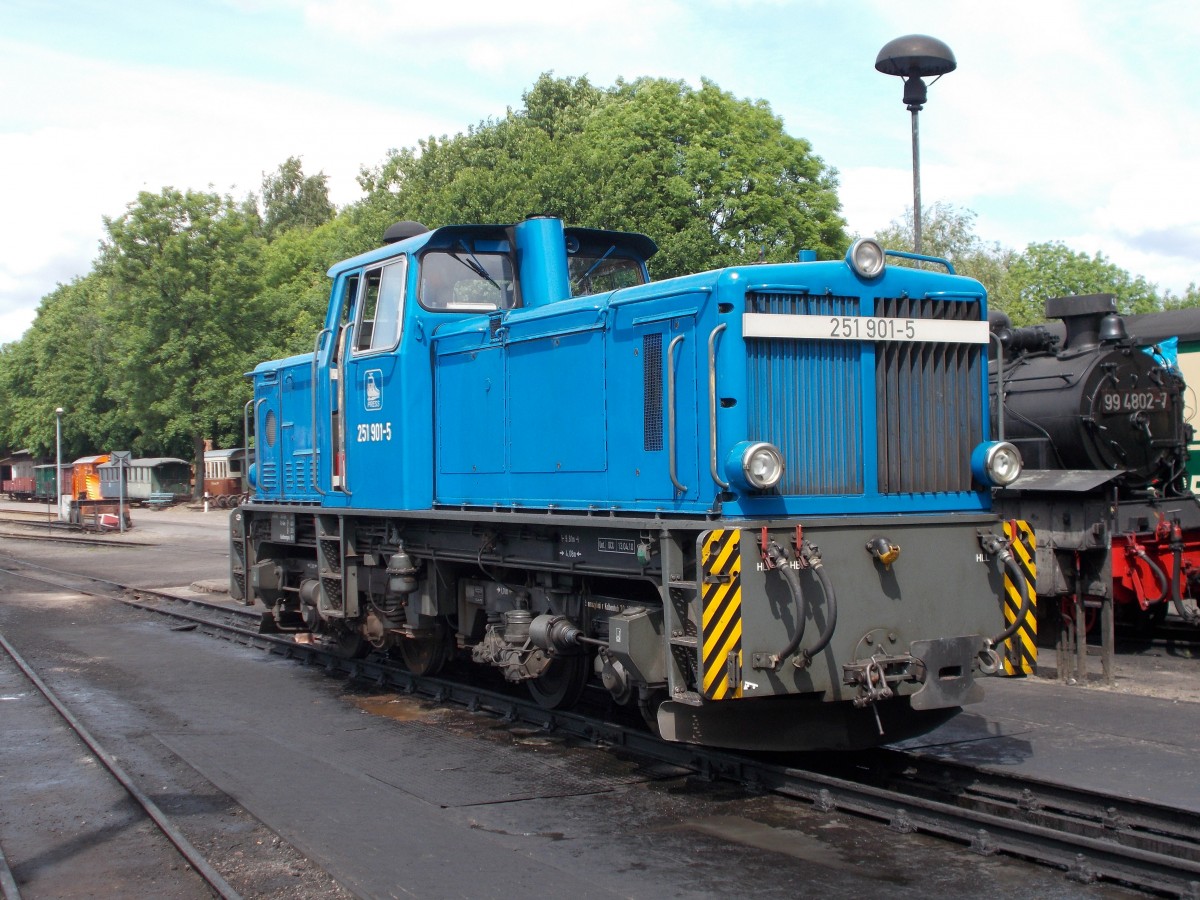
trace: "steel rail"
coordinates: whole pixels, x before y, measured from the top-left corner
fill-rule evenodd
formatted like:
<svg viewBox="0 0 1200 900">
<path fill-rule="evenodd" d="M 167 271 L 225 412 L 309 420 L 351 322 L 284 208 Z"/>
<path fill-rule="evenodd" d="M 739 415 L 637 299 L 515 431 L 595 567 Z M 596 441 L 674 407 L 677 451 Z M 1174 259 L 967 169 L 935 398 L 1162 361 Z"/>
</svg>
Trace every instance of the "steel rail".
<svg viewBox="0 0 1200 900">
<path fill-rule="evenodd" d="M 153 801 L 142 791 L 108 751 L 100 744 L 23 658 L 1 633 L 0 646 L 67 724 L 136 802 L 199 875 L 224 900 L 240 900 L 240 896 L 196 849 Z"/>
<path fill-rule="evenodd" d="M 14 877 L 8 865 L 3 853 L 2 849 L 0 849 L 0 896 L 7 900 L 20 900 L 20 893 Z"/>
</svg>

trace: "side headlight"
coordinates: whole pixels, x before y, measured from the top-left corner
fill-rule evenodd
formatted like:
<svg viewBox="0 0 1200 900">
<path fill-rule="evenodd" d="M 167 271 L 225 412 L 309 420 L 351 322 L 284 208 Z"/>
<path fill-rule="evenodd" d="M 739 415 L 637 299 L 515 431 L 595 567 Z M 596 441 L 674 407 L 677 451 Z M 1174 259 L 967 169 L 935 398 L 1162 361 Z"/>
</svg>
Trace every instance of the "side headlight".
<svg viewBox="0 0 1200 900">
<path fill-rule="evenodd" d="M 1004 487 L 1013 483 L 1021 473 L 1023 465 L 1019 450 L 1010 442 L 986 442 L 977 446 L 973 452 L 971 461 L 972 471 L 976 479 L 983 484 L 991 486 Z"/>
<path fill-rule="evenodd" d="M 846 260 L 857 275 L 865 279 L 873 279 L 879 276 L 884 271 L 886 264 L 886 257 L 882 246 L 875 240 L 871 238 L 859 238 L 851 247 L 847 253 Z"/>
<path fill-rule="evenodd" d="M 774 445 L 764 442 L 741 442 L 733 448 L 726 460 L 726 474 L 730 481 L 745 490 L 762 490 L 769 489 L 777 485 L 781 479 L 785 469 L 785 463 L 781 453 Z"/>
</svg>

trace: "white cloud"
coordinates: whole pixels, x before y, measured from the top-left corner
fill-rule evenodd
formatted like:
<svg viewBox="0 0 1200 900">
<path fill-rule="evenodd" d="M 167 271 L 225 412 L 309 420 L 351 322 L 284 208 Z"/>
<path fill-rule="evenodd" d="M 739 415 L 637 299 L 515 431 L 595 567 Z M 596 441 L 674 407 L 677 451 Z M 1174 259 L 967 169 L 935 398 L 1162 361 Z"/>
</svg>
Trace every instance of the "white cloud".
<svg viewBox="0 0 1200 900">
<path fill-rule="evenodd" d="M 260 189 L 263 172 L 271 172 L 290 155 L 302 155 L 306 173 L 326 172 L 333 202 L 344 205 L 361 195 L 354 179 L 360 166 L 382 162 L 388 149 L 414 143 L 421 136 L 458 127 L 434 117 L 271 84 L 180 70 L 127 66 L 62 55 L 41 49 L 0 44 L 5 82 L 14 80 L 13 72 L 37 72 L 37 92 L 8 92 L 8 118 L 24 125 L 0 132 L 0 157 L 6 161 L 5 205 L 14 212 L 0 220 L 0 246 L 6 247 L 0 270 L 0 343 L 16 339 L 39 298 L 53 288 L 53 283 L 36 283 L 53 261 L 73 260 L 71 275 L 88 272 L 103 233 L 102 216 L 118 217 L 141 190 L 157 192 L 164 186 L 232 193 L 236 198 Z M 352 130 L 329 126 L 340 121 L 355 124 Z"/>
<path fill-rule="evenodd" d="M 675 0 L 660 0 L 647 4 L 637 0 L 611 0 L 607 3 L 566 6 L 556 0 L 528 0 L 505 4 L 467 0 L 450 5 L 397 3 L 392 0 L 303 0 L 302 7 L 305 24 L 314 31 L 379 54 L 394 53 L 398 61 L 429 73 L 462 90 L 468 90 L 471 77 L 554 71 L 564 75 L 592 74 L 604 82 L 622 75 L 632 77 L 656 73 L 664 34 L 678 36 L 686 32 L 695 9 Z M 513 95 L 508 104 L 515 105 L 519 97 Z M 414 90 L 425 89 L 423 84 L 415 83 Z"/>
</svg>

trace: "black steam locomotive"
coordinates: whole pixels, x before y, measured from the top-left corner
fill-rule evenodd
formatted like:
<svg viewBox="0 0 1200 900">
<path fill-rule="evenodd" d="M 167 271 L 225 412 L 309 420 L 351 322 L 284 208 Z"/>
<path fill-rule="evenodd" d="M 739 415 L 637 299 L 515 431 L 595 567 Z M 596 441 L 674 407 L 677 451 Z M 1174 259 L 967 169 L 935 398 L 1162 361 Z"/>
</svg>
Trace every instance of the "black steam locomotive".
<svg viewBox="0 0 1200 900">
<path fill-rule="evenodd" d="M 1184 415 L 1184 381 L 1176 367 L 1131 336 L 1111 294 L 1054 298 L 1046 302 L 1046 318 L 1062 322 L 1014 329 L 1003 314 L 991 315 L 993 350 L 990 366 L 993 421 L 999 437 L 1019 447 L 1025 464 L 1021 477 L 995 495 L 999 514 L 1029 521 L 1037 536 L 1038 625 L 1070 630 L 1088 627 L 1096 609 L 1108 610 L 1110 599 L 1126 618 L 1162 618 L 1170 602 L 1184 620 L 1197 621 L 1194 606 L 1185 602 L 1200 577 L 1200 505 L 1188 489 L 1185 463 L 1192 430 Z"/>
</svg>

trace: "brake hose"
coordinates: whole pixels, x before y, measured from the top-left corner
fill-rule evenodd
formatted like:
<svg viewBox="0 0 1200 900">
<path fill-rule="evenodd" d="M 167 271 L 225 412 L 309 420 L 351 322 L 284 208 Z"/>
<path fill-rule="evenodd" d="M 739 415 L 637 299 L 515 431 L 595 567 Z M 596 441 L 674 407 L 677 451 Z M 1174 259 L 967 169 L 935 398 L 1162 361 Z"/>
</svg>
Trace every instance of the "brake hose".
<svg viewBox="0 0 1200 900">
<path fill-rule="evenodd" d="M 1028 583 L 1016 562 L 1010 550 L 1006 547 L 999 551 L 1000 558 L 1013 583 L 1021 586 L 1022 602 L 1018 614 L 1005 630 L 989 641 L 989 646 L 994 647 L 1006 641 L 1014 635 L 1024 622 L 1032 606 L 1032 598 Z"/>
<path fill-rule="evenodd" d="M 783 660 L 795 653 L 804 634 L 807 616 L 807 606 L 797 571 L 791 567 L 791 563 L 778 544 L 772 541 L 766 553 L 770 561 L 779 572 L 788 586 L 793 598 L 796 613 L 797 625 L 791 639 L 782 651 L 771 659 L 773 669 L 778 669 Z"/>
<path fill-rule="evenodd" d="M 1168 599 L 1169 594 L 1174 601 L 1174 595 L 1178 592 L 1169 588 L 1167 576 L 1160 566 L 1153 560 L 1140 548 L 1134 548 L 1134 555 L 1145 563 L 1154 576 L 1160 587 L 1160 595 L 1154 599 L 1146 601 L 1148 605 L 1156 604 Z M 1176 609 L 1180 609 L 1177 604 Z"/>
<path fill-rule="evenodd" d="M 1200 614 L 1192 610 L 1188 610 L 1183 606 L 1179 583 L 1182 572 L 1182 559 L 1183 541 L 1177 525 L 1172 534 L 1171 545 L 1174 563 L 1174 574 L 1171 580 L 1170 594 L 1172 603 L 1178 615 L 1189 625 L 1195 625 L 1200 623 Z"/>
<path fill-rule="evenodd" d="M 837 603 L 834 588 L 824 568 L 822 559 L 817 548 L 805 541 L 803 545 L 802 553 L 817 577 L 824 597 L 826 616 L 825 624 L 817 641 L 812 647 L 804 649 L 794 661 L 794 665 L 800 669 L 808 668 L 813 658 L 825 648 L 831 640 L 837 621 Z"/>
</svg>

